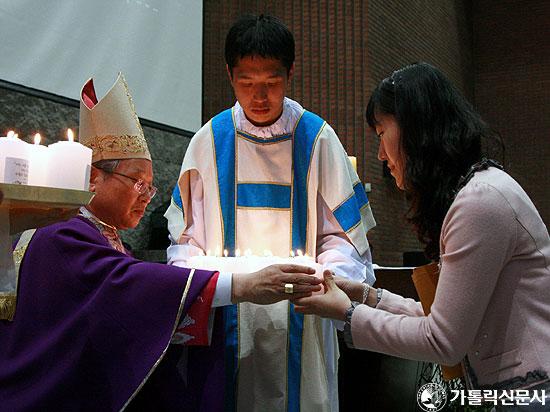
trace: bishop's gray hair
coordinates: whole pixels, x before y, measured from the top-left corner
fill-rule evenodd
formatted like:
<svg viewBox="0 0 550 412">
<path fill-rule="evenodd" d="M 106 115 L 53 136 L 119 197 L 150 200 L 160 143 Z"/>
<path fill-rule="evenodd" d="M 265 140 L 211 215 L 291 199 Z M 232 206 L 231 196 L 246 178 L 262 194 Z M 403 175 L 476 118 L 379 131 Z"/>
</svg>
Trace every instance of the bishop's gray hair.
<svg viewBox="0 0 550 412">
<path fill-rule="evenodd" d="M 116 159 L 116 160 L 107 159 L 109 160 L 101 160 L 94 163 L 93 162 L 93 166 L 108 173 L 112 173 L 120 163 L 120 160 Z"/>
</svg>

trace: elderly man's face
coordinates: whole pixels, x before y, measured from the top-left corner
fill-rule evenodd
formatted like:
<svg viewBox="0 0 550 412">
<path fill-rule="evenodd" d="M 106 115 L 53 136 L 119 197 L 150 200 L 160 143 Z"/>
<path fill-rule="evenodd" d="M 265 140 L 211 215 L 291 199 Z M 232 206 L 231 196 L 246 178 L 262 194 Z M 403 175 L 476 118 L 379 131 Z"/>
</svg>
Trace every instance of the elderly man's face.
<svg viewBox="0 0 550 412">
<path fill-rule="evenodd" d="M 140 195 L 134 188 L 135 180 L 142 179 L 147 185 L 152 185 L 153 174 L 151 161 L 144 159 L 121 160 L 114 173 L 110 173 L 94 168 L 92 170 L 90 189 L 95 195 L 89 207 L 90 211 L 98 218 L 118 229 L 134 228 L 140 221 L 144 214 L 145 210 L 151 199 L 147 194 Z"/>
</svg>

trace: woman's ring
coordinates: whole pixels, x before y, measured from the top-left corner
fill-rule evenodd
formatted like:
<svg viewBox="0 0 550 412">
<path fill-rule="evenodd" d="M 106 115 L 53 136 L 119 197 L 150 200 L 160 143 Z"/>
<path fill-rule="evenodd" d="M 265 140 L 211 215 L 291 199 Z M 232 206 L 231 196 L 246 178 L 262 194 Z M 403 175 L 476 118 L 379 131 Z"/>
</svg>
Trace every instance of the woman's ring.
<svg viewBox="0 0 550 412">
<path fill-rule="evenodd" d="M 294 285 L 291 283 L 286 283 L 284 286 L 284 292 L 287 294 L 292 294 L 294 293 L 293 288 Z"/>
</svg>

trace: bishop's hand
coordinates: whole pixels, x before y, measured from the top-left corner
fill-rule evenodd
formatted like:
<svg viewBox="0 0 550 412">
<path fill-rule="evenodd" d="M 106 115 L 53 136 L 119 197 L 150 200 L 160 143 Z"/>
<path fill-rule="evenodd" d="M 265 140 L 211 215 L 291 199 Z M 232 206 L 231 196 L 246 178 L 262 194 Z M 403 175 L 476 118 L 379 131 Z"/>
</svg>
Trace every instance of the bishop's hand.
<svg viewBox="0 0 550 412">
<path fill-rule="evenodd" d="M 267 267 L 257 272 L 249 273 L 234 273 L 232 279 L 232 303 L 249 302 L 259 304 L 271 304 L 286 299 L 308 297 L 313 293 L 321 290 L 323 280 L 314 276 L 316 270 L 310 267 L 290 264 L 280 264 Z"/>
</svg>

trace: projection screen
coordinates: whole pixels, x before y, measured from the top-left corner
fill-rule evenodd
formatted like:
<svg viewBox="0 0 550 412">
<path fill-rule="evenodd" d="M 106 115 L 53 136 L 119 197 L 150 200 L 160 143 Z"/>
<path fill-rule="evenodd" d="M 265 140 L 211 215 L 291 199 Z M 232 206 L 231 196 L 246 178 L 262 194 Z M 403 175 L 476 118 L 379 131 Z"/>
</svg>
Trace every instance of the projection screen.
<svg viewBox="0 0 550 412">
<path fill-rule="evenodd" d="M 138 114 L 142 118 L 188 131 L 196 131 L 201 125 L 202 85 L 202 0 L 0 0 L 0 79 L 23 86 L 78 100 L 80 88 L 89 77 L 93 77 L 100 98 L 114 82 L 119 71 L 123 72 L 128 82 Z"/>
</svg>

